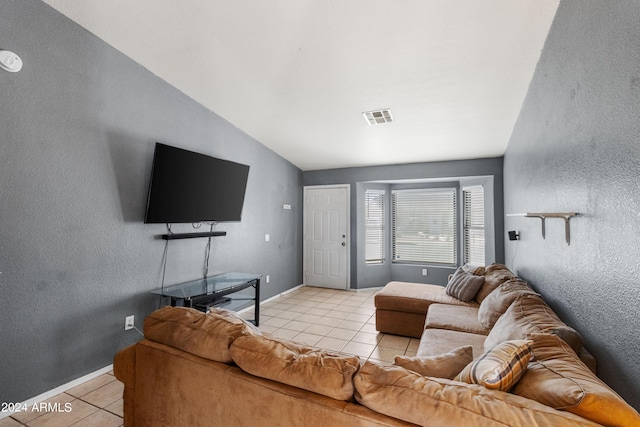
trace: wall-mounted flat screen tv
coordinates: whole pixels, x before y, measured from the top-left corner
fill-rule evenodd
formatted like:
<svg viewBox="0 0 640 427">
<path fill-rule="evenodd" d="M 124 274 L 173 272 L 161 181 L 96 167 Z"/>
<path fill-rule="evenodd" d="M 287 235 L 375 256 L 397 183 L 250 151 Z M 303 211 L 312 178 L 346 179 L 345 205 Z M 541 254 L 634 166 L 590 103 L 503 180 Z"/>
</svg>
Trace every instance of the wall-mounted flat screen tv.
<svg viewBox="0 0 640 427">
<path fill-rule="evenodd" d="M 144 223 L 194 223 L 208 221 L 240 221 L 248 178 L 249 166 L 167 145 L 160 143 L 156 143 Z"/>
</svg>

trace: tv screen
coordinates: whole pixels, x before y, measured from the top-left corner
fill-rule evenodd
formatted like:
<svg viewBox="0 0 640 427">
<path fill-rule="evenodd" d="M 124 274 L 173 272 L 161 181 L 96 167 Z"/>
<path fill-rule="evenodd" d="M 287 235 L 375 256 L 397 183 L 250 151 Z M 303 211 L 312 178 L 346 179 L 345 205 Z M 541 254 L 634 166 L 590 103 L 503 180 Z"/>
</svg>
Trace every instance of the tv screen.
<svg viewBox="0 0 640 427">
<path fill-rule="evenodd" d="M 249 166 L 162 144 L 156 143 L 145 217 L 145 223 L 191 223 L 207 221 L 240 221 L 248 176 Z"/>
</svg>

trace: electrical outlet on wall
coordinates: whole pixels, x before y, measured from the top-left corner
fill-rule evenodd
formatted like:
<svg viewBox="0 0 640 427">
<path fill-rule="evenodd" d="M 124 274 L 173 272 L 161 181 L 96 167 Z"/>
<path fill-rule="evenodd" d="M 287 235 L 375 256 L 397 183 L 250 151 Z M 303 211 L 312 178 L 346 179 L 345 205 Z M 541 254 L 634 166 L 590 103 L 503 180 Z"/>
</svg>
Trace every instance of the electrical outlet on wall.
<svg viewBox="0 0 640 427">
<path fill-rule="evenodd" d="M 422 268 L 422 274 L 423 276 L 427 276 L 428 274 L 427 268 Z"/>
<path fill-rule="evenodd" d="M 270 277 L 271 276 L 267 275 L 265 277 L 265 282 L 268 283 L 270 282 Z"/>
<path fill-rule="evenodd" d="M 135 320 L 135 315 L 125 316 L 125 322 L 124 331 L 129 330 L 134 328 Z"/>
</svg>

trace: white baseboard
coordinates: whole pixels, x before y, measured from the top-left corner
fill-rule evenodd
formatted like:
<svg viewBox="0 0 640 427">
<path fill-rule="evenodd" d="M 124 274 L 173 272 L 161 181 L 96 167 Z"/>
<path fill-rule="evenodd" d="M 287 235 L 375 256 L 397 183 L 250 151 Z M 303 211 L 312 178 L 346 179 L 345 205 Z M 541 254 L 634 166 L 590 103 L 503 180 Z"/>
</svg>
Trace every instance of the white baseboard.
<svg viewBox="0 0 640 427">
<path fill-rule="evenodd" d="M 349 289 L 352 291 L 359 292 L 368 291 L 372 291 L 379 290 L 383 289 L 383 286 L 379 287 L 371 287 L 365 288 Z"/>
<path fill-rule="evenodd" d="M 20 403 L 18 408 L 31 407 L 35 404 L 45 401 L 53 397 L 95 378 L 109 372 L 113 369 L 113 365 L 111 364 L 77 379 L 48 391 L 25 401 Z M 0 412 L 0 420 L 10 416 L 15 412 Z"/>
</svg>

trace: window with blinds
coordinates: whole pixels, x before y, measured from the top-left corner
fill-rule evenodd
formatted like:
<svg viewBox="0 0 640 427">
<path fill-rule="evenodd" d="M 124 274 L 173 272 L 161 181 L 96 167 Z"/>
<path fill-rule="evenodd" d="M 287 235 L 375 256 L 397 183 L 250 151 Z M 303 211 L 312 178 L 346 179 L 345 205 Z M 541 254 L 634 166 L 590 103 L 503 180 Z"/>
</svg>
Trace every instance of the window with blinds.
<svg viewBox="0 0 640 427">
<path fill-rule="evenodd" d="M 385 208 L 384 204 L 385 194 L 384 190 L 367 189 L 365 193 L 365 263 L 384 263 L 385 253 L 384 247 L 385 245 Z"/>
<path fill-rule="evenodd" d="M 422 189 L 420 190 L 397 190 L 392 192 L 392 235 L 393 258 L 395 262 L 435 263 L 440 264 L 455 265 L 457 261 L 456 226 L 456 189 Z"/>
<path fill-rule="evenodd" d="M 485 265 L 485 253 L 484 200 L 484 188 L 480 186 L 469 187 L 463 188 L 463 201 L 464 207 L 463 212 L 464 262 L 477 265 Z"/>
</svg>

